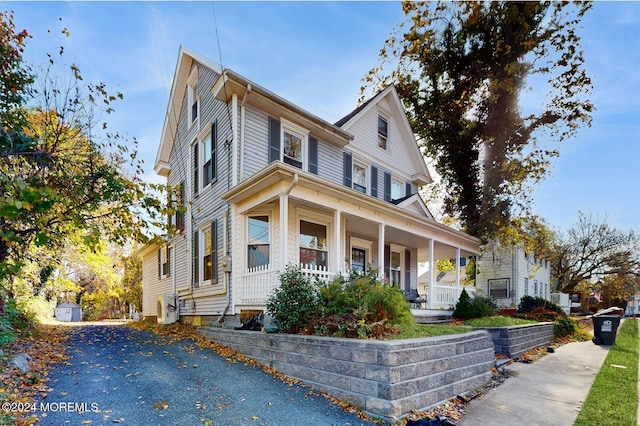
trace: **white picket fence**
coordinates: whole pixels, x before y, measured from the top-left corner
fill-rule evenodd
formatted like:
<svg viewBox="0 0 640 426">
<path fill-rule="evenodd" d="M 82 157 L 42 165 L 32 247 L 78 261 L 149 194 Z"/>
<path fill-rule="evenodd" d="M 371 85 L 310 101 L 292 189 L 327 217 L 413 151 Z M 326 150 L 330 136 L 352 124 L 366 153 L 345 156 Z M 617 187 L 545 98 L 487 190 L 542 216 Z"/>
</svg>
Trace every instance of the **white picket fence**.
<svg viewBox="0 0 640 426">
<path fill-rule="evenodd" d="M 442 282 L 434 285 L 433 299 L 429 305 L 431 309 L 445 309 L 454 308 L 458 301 L 463 288 L 465 288 L 468 294 L 473 298 L 475 291 L 475 287 L 461 285 L 458 287 L 455 282 Z"/>
</svg>

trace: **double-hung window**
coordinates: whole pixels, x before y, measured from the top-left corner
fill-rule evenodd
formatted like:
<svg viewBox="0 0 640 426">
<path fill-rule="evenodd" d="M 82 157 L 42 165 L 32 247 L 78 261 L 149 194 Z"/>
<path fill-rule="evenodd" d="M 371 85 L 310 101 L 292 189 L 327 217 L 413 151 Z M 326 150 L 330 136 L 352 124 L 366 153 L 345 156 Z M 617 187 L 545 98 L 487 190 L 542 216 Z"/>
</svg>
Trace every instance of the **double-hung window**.
<svg viewBox="0 0 640 426">
<path fill-rule="evenodd" d="M 367 193 L 367 169 L 364 165 L 353 162 L 353 172 L 352 176 L 353 188 L 362 193 Z"/>
<path fill-rule="evenodd" d="M 328 268 L 327 233 L 327 226 L 302 220 L 300 222 L 300 263 L 305 267 Z"/>
<path fill-rule="evenodd" d="M 252 216 L 248 217 L 247 266 L 248 269 L 269 265 L 270 261 L 270 240 L 269 217 L 265 215 L 258 216 Z"/>
<path fill-rule="evenodd" d="M 496 298 L 510 298 L 510 278 L 501 278 L 499 279 L 488 279 L 489 291 L 489 296 Z"/>
<path fill-rule="evenodd" d="M 287 126 L 283 126 L 283 161 L 286 163 L 299 168 L 303 168 L 304 154 L 304 148 L 306 136 Z"/>
<path fill-rule="evenodd" d="M 194 231 L 193 238 L 193 278 L 194 286 L 197 287 L 201 284 L 213 283 L 217 283 L 217 221 L 214 221 L 206 226 Z"/>
<path fill-rule="evenodd" d="M 198 118 L 199 114 L 199 108 L 198 85 L 198 68 L 194 67 L 189 76 L 187 83 L 187 96 L 188 106 L 189 126 L 193 125 Z"/>
<path fill-rule="evenodd" d="M 194 191 L 196 194 L 200 190 L 205 188 L 217 179 L 217 122 L 213 122 L 210 129 L 202 129 L 194 146 L 193 153 L 194 179 Z"/>
<path fill-rule="evenodd" d="M 171 270 L 170 261 L 171 263 L 171 255 L 172 251 L 170 246 L 166 246 L 158 249 L 158 274 L 159 278 L 166 278 L 170 276 Z"/>
<path fill-rule="evenodd" d="M 378 128 L 377 132 L 378 136 L 378 146 L 381 148 L 386 150 L 388 147 L 388 123 L 387 119 L 379 115 L 378 118 Z"/>
<path fill-rule="evenodd" d="M 392 179 L 391 182 L 391 200 L 396 200 L 404 197 L 405 196 L 404 191 L 404 184 L 396 179 Z"/>
</svg>

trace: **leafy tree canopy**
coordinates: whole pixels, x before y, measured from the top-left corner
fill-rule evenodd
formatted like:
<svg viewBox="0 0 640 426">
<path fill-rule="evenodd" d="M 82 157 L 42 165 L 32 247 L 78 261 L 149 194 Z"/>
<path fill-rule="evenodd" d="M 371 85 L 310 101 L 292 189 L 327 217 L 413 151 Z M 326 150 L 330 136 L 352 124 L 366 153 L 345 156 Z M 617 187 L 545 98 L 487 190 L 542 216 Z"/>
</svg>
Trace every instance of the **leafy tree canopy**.
<svg viewBox="0 0 640 426">
<path fill-rule="evenodd" d="M 31 246 L 53 248 L 62 247 L 68 236 L 80 233 L 84 244 L 95 248 L 104 236 L 113 242 L 121 243 L 130 239 L 144 240 L 144 228 L 150 222 L 160 226 L 164 221 L 165 208 L 156 196 L 148 194 L 150 189 L 163 189 L 146 184 L 141 180 L 142 162 L 137 158 L 136 143 L 127 142 L 116 132 L 110 132 L 104 118 L 113 112 L 113 103 L 123 97 L 121 93 L 110 94 L 103 83 L 85 83 L 77 66 L 69 65 L 65 77 L 59 77 L 57 71 L 62 61 L 49 54 L 47 68 L 35 71 L 23 64 L 21 55 L 27 35 L 26 30 L 16 34 L 11 15 L 0 15 L 0 50 L 9 56 L 0 60 L 0 84 L 12 94 L 0 97 L 0 193 L 4 201 L 0 206 L 0 283 L 11 293 L 10 279 L 17 275 L 32 251 Z"/>
<path fill-rule="evenodd" d="M 591 81 L 584 69 L 584 60 L 576 30 L 583 15 L 592 6 L 587 3 L 540 2 L 402 2 L 406 20 L 395 28 L 380 52 L 380 65 L 372 69 L 365 78 L 365 86 L 376 90 L 389 84 L 395 84 L 408 112 L 410 122 L 426 154 L 436 160 L 435 167 L 447 189 L 444 196 L 445 213 L 458 218 L 467 232 L 488 241 L 506 228 L 519 226 L 511 220 L 515 213 L 527 213 L 531 198 L 531 186 L 545 177 L 552 158 L 558 155 L 558 149 L 544 147 L 574 135 L 581 126 L 590 125 L 593 106 L 586 98 L 591 88 Z M 546 100 L 538 110 L 523 112 L 518 97 L 527 88 Z M 539 93 L 540 88 L 546 90 L 546 97 Z"/>
<path fill-rule="evenodd" d="M 553 245 L 546 257 L 551 261 L 551 275 L 558 280 L 558 289 L 563 292 L 570 292 L 581 287 L 591 287 L 605 285 L 610 285 L 609 294 L 625 299 L 640 290 L 640 236 L 632 230 L 625 232 L 615 227 L 605 218 L 599 218 L 592 215 L 579 212 L 578 217 L 578 222 L 565 233 L 557 235 Z"/>
</svg>

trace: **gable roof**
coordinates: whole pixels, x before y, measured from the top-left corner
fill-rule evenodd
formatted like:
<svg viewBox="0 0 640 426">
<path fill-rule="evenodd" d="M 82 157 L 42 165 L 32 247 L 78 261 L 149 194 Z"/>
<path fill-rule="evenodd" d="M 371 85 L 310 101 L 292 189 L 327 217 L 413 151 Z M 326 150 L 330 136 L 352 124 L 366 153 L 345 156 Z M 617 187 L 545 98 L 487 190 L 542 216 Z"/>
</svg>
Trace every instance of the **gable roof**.
<svg viewBox="0 0 640 426">
<path fill-rule="evenodd" d="M 425 215 L 425 216 L 431 220 L 435 220 L 432 214 L 429 210 L 423 199 L 421 198 L 419 194 L 415 193 L 408 196 L 397 199 L 392 201 L 392 203 L 400 207 L 405 208 L 412 206 L 418 211 Z"/>
<path fill-rule="evenodd" d="M 356 122 L 366 114 L 379 103 L 382 99 L 386 98 L 393 111 L 393 115 L 398 118 L 397 123 L 403 136 L 403 140 L 414 142 L 408 144 L 409 151 L 413 151 L 411 157 L 415 170 L 419 172 L 411 176 L 411 180 L 420 185 L 425 185 L 432 182 L 432 178 L 424 160 L 423 155 L 418 145 L 414 134 L 406 115 L 406 113 L 394 85 L 389 85 L 344 117 L 336 122 L 336 126 L 339 126 L 347 131 Z"/>
<path fill-rule="evenodd" d="M 169 171 L 169 158 L 174 141 L 172 132 L 177 126 L 191 68 L 194 62 L 212 70 L 220 76 L 210 89 L 215 96 L 224 102 L 229 102 L 231 95 L 235 93 L 242 99 L 246 99 L 247 103 L 256 105 L 263 110 L 276 116 L 283 116 L 306 127 L 317 137 L 330 143 L 340 146 L 346 146 L 353 136 L 343 129 L 322 119 L 229 69 L 225 68 L 203 56 L 181 46 L 179 52 L 168 105 L 163 127 L 160 144 L 156 158 L 155 167 L 156 172 L 166 176 Z"/>
</svg>

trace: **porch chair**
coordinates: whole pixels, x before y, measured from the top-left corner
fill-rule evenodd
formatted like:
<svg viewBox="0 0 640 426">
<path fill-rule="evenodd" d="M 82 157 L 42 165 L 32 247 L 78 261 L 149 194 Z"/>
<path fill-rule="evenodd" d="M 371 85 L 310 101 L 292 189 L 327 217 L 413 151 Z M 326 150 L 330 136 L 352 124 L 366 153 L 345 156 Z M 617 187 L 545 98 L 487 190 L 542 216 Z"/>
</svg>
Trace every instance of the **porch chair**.
<svg viewBox="0 0 640 426">
<path fill-rule="evenodd" d="M 422 296 L 418 293 L 417 289 L 411 289 L 407 292 L 405 292 L 405 298 L 409 304 L 413 305 L 414 307 L 419 308 L 424 304 L 426 304 L 427 301 L 426 296 Z"/>
</svg>

